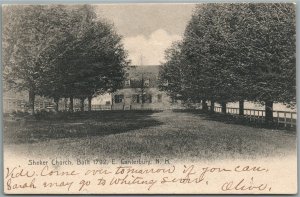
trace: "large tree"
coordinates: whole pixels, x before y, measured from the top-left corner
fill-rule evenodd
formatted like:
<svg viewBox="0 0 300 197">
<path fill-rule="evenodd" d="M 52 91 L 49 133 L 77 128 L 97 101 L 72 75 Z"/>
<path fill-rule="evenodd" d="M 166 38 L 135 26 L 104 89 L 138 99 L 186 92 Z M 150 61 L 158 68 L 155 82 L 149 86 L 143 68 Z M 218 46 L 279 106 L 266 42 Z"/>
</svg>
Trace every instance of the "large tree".
<svg viewBox="0 0 300 197">
<path fill-rule="evenodd" d="M 197 95 L 202 95 L 203 104 L 207 100 L 211 100 L 211 109 L 213 110 L 214 106 L 214 102 L 218 102 L 222 104 L 222 111 L 226 113 L 226 103 L 235 100 L 234 95 L 234 76 L 232 75 L 231 68 L 236 59 L 234 55 L 236 44 L 235 36 L 229 27 L 232 20 L 230 12 L 230 8 L 229 4 L 206 4 L 198 6 L 189 23 L 186 29 L 183 41 L 182 50 L 187 61 L 189 62 L 191 71 L 189 79 L 191 79 L 192 85 L 196 91 L 190 95 L 192 96 Z"/>
<path fill-rule="evenodd" d="M 112 92 L 117 89 L 122 87 L 124 79 L 124 69 L 128 63 L 126 60 L 126 54 L 121 43 L 121 37 L 116 34 L 112 25 L 108 23 L 104 22 L 97 21 L 90 27 L 83 42 L 78 51 L 81 51 L 78 56 L 78 60 L 77 65 L 79 70 L 77 80 L 77 88 L 79 92 L 77 96 L 81 97 L 81 99 L 88 98 L 89 104 L 89 110 L 91 110 L 91 98 L 99 94 L 102 94 L 106 92 Z"/>
<path fill-rule="evenodd" d="M 92 7 L 87 5 L 81 5 L 79 6 L 71 6 L 65 7 L 64 11 L 68 13 L 68 18 L 67 22 L 71 24 L 71 28 L 67 31 L 66 39 L 62 40 L 56 45 L 51 48 L 51 50 L 44 54 L 47 59 L 47 68 L 44 72 L 40 73 L 42 80 L 40 89 L 39 94 L 53 99 L 56 104 L 56 110 L 58 110 L 58 103 L 61 98 L 66 98 L 70 97 L 70 100 L 73 108 L 74 81 L 76 80 L 76 74 L 78 71 L 74 63 L 79 57 L 79 53 L 78 49 L 81 45 L 86 36 L 88 30 L 93 22 L 96 18 L 96 15 Z M 62 24 L 58 24 L 59 26 Z"/>
<path fill-rule="evenodd" d="M 62 78 L 60 85 L 65 88 L 61 89 L 65 92 L 61 95 L 68 95 L 71 97 L 81 99 L 81 110 L 83 110 L 83 104 L 85 99 L 87 98 L 89 103 L 89 110 L 91 110 L 91 101 L 93 97 L 99 94 L 103 94 L 108 92 L 112 92 L 123 86 L 124 70 L 128 63 L 126 60 L 126 53 L 121 42 L 121 37 L 115 33 L 113 26 L 105 22 L 97 21 L 93 21 L 87 29 L 85 34 L 80 41 L 80 45 L 70 52 L 63 60 L 62 66 L 67 68 L 68 74 L 68 78 Z"/>
<path fill-rule="evenodd" d="M 159 85 L 160 89 L 164 91 L 174 100 L 181 100 L 186 101 L 191 99 L 189 92 L 192 89 L 189 89 L 187 85 L 190 81 L 186 77 L 189 70 L 188 71 L 187 66 L 185 63 L 185 59 L 182 53 L 182 43 L 178 42 L 174 42 L 172 46 L 165 51 L 165 57 L 166 61 L 162 66 L 159 73 L 160 77 L 159 76 L 160 81 Z"/>
<path fill-rule="evenodd" d="M 295 4 L 253 4 L 203 4 L 198 6 L 187 26 L 181 46 L 175 51 L 180 51 L 180 56 L 184 58 L 180 64 L 188 65 L 187 69 L 183 69 L 185 75 L 188 80 L 182 82 L 181 86 L 193 88 L 195 91 L 190 91 L 185 95 L 191 98 L 200 96 L 205 102 L 206 98 L 212 102 L 212 108 L 215 101 L 222 103 L 222 111 L 226 113 L 226 102 L 235 101 L 239 101 L 242 108 L 244 100 L 264 102 L 266 106 L 266 121 L 272 121 L 272 108 L 273 102 L 291 103 L 295 103 L 295 68 Z M 174 55 L 167 61 L 168 69 L 164 69 L 165 72 L 163 77 L 170 76 L 176 78 L 175 69 L 179 65 L 175 63 L 179 56 Z M 176 89 L 172 88 L 175 93 L 180 93 L 181 88 Z"/>
<path fill-rule="evenodd" d="M 83 100 L 88 97 L 89 103 L 89 111 L 91 108 L 91 99 L 95 95 L 114 91 L 121 86 L 123 80 L 124 70 L 128 63 L 126 60 L 126 53 L 121 42 L 121 38 L 115 31 L 112 25 L 102 19 L 98 20 L 92 7 L 87 5 L 82 5 L 78 6 L 41 6 L 9 7 L 8 11 L 19 9 L 20 13 L 11 15 L 6 23 L 5 40 L 7 44 L 5 50 L 5 54 L 11 56 L 5 60 L 6 81 L 20 89 L 29 91 L 29 99 L 34 113 L 34 98 L 35 94 L 53 98 L 56 105 L 56 110 L 58 110 L 58 102 L 60 98 L 70 98 L 71 111 L 73 107 L 73 98 L 79 98 Z M 38 25 L 37 35 L 31 34 L 33 26 L 23 26 L 31 22 Z M 18 31 L 14 38 L 10 37 L 9 33 L 15 33 L 12 31 Z M 28 61 L 35 58 L 36 62 L 30 62 Z M 23 45 L 26 45 L 26 51 L 23 50 Z"/>
<path fill-rule="evenodd" d="M 34 112 L 34 103 L 35 97 L 41 90 L 44 75 L 42 74 L 49 69 L 49 62 L 53 62 L 63 54 L 63 52 L 58 55 L 51 55 L 56 50 L 59 45 L 67 39 L 71 32 L 74 32 L 74 26 L 76 26 L 71 19 L 68 10 L 63 8 L 65 6 L 43 5 L 16 5 L 12 6 L 5 6 L 3 13 L 5 17 L 3 21 L 3 53 L 4 77 L 5 83 L 9 84 L 10 88 L 22 91 L 24 90 L 29 92 L 29 103 L 33 114 Z M 68 48 L 64 47 L 64 51 Z"/>
<path fill-rule="evenodd" d="M 296 23 L 295 4 L 277 3 L 272 4 L 248 4 L 243 11 L 244 19 L 239 19 L 239 29 L 238 34 L 240 38 L 241 36 L 239 49 L 243 51 L 240 55 L 247 67 L 244 67 L 247 74 L 247 86 L 243 89 L 247 89 L 248 93 L 247 95 L 249 100 L 259 101 L 264 103 L 266 108 L 266 121 L 269 122 L 273 121 L 273 113 L 272 111 L 274 102 L 280 102 L 286 104 L 291 104 L 295 103 L 296 97 Z"/>
</svg>

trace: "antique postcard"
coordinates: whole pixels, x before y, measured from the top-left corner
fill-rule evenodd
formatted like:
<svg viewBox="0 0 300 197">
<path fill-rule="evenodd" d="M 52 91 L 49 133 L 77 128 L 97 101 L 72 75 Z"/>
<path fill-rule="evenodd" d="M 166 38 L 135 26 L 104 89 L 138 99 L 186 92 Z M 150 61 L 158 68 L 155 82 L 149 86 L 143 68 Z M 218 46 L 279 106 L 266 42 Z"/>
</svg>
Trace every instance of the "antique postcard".
<svg viewBox="0 0 300 197">
<path fill-rule="evenodd" d="M 5 194 L 293 194 L 297 193 L 296 78 L 296 3 L 132 3 L 128 4 L 46 4 L 2 5 L 2 43 L 3 149 L 4 153 L 3 184 Z"/>
</svg>

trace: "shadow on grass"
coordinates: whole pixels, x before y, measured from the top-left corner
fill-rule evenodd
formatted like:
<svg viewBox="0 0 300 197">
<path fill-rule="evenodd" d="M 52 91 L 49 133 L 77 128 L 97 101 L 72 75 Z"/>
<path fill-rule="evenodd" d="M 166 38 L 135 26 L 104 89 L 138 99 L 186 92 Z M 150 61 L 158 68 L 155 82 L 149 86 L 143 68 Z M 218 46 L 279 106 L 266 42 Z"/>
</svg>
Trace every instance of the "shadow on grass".
<svg viewBox="0 0 300 197">
<path fill-rule="evenodd" d="M 250 119 L 246 117 L 240 116 L 236 116 L 229 114 L 213 113 L 209 112 L 205 112 L 202 110 L 188 109 L 190 110 L 172 110 L 175 112 L 185 112 L 204 117 L 205 120 L 216 121 L 222 122 L 226 124 L 231 124 L 242 125 L 251 127 L 256 128 L 275 129 L 279 129 L 282 130 L 287 133 L 296 133 L 296 128 L 294 127 L 289 126 L 285 127 L 284 124 L 280 124 L 274 123 L 267 124 L 263 122 L 261 122 L 261 120 L 250 121 Z"/>
<path fill-rule="evenodd" d="M 63 112 L 55 114 L 50 113 L 41 115 L 36 115 L 35 117 L 29 116 L 15 120 L 10 120 L 4 117 L 4 143 L 33 143 L 43 141 L 48 141 L 52 139 L 69 138 L 81 138 L 95 136 L 100 136 L 116 134 L 128 132 L 139 129 L 144 128 L 161 125 L 162 123 L 150 117 L 154 113 L 158 113 L 158 111 L 97 111 L 95 112 L 81 112 L 71 113 Z"/>
</svg>

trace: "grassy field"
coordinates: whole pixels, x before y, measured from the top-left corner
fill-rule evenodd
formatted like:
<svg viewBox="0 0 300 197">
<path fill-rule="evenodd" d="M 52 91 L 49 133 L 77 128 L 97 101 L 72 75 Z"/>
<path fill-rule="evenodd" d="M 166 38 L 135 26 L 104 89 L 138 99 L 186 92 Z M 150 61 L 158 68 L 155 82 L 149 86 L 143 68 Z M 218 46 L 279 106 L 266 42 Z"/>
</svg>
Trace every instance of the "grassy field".
<svg viewBox="0 0 300 197">
<path fill-rule="evenodd" d="M 162 112 L 140 111 L 100 111 L 89 113 L 75 113 L 69 116 L 65 114 L 59 114 L 48 117 L 42 117 L 38 120 L 34 119 L 26 119 L 12 120 L 9 118 L 5 118 L 4 123 L 4 148 L 18 154 L 37 156 L 56 156 L 80 158 L 121 158 L 132 158 L 143 157 L 152 158 L 167 157 L 171 159 L 179 159 L 208 160 L 229 158 L 242 159 L 248 158 L 250 159 L 263 157 L 282 156 L 296 152 L 296 133 L 292 131 L 256 128 L 213 119 L 203 114 L 199 114 L 184 112 L 176 112 L 166 111 Z"/>
</svg>

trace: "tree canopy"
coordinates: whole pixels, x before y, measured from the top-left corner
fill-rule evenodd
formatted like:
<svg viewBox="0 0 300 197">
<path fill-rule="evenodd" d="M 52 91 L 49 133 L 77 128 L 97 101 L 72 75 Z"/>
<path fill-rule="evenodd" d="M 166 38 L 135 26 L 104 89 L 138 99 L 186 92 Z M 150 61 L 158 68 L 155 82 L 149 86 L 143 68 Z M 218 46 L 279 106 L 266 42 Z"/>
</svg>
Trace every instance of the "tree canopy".
<svg viewBox="0 0 300 197">
<path fill-rule="evenodd" d="M 108 23 L 105 19 L 98 19 L 92 7 L 87 5 L 71 6 L 57 5 L 30 5 L 26 6 L 9 6 L 5 7 L 4 12 L 3 51 L 4 55 L 4 79 L 12 88 L 29 91 L 29 100 L 33 110 L 35 94 L 52 98 L 57 101 L 61 98 L 91 98 L 98 94 L 114 91 L 121 87 L 124 76 L 124 69 L 128 63 L 126 59 L 127 55 L 121 42 L 121 37 L 116 32 L 112 24 Z"/>
<path fill-rule="evenodd" d="M 263 102 L 271 109 L 274 102 L 279 102 L 291 104 L 295 103 L 296 93 L 296 77 L 295 73 L 296 65 L 296 58 L 295 53 L 296 47 L 295 4 L 280 3 L 256 4 L 247 3 L 239 4 L 220 4 L 211 3 L 198 5 L 193 14 L 186 28 L 181 45 L 174 45 L 166 51 L 166 62 L 163 66 L 161 73 L 162 81 L 167 80 L 174 79 L 176 86 L 172 83 L 162 88 L 174 94 L 184 95 L 184 100 L 192 100 L 197 97 L 198 99 L 216 101 L 225 105 L 228 102 L 246 100 Z M 181 75 L 184 79 L 179 78 L 179 70 L 181 70 Z"/>
</svg>

